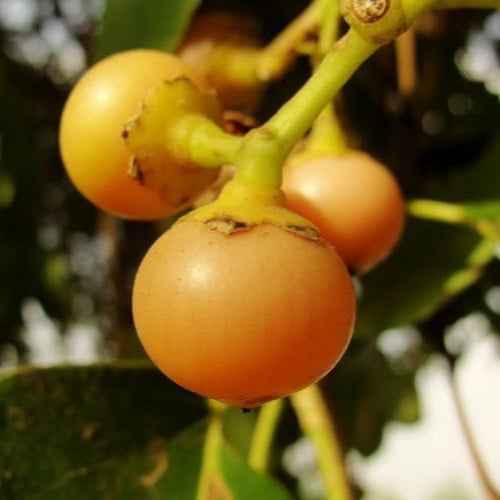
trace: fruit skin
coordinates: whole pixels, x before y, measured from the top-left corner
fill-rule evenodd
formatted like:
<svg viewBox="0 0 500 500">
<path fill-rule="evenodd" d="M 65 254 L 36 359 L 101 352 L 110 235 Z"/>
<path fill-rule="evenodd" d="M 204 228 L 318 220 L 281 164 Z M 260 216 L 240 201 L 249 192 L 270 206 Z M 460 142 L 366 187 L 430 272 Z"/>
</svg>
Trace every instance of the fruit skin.
<svg viewBox="0 0 500 500">
<path fill-rule="evenodd" d="M 405 217 L 405 206 L 404 199 L 396 179 L 386 167 L 364 152 L 353 150 L 337 155 L 314 156 L 306 159 L 293 159 L 284 167 L 282 188 L 285 193 L 287 206 L 312 222 L 318 227 L 323 237 L 333 244 L 350 269 L 359 274 L 365 273 L 382 261 L 389 254 L 400 238 L 404 227 Z"/>
<path fill-rule="evenodd" d="M 142 100 L 149 91 L 162 82 L 185 78 L 191 81 L 204 92 L 213 92 L 211 86 L 188 66 L 173 55 L 158 51 L 138 49 L 117 53 L 101 61 L 89 69 L 77 83 L 70 94 L 65 105 L 60 123 L 59 142 L 63 163 L 72 182 L 83 195 L 101 209 L 124 218 L 137 219 L 156 219 L 177 212 L 181 207 L 176 207 L 153 189 L 147 189 L 129 175 L 132 156 L 122 137 L 123 126 L 140 112 Z M 217 171 L 199 169 L 199 177 L 207 184 L 217 176 Z"/>
<path fill-rule="evenodd" d="M 263 45 L 256 25 L 246 17 L 228 12 L 217 11 L 197 15 L 193 19 L 176 53 L 182 59 L 206 77 L 217 91 L 224 109 L 241 111 L 250 114 L 254 112 L 261 100 L 266 86 L 257 76 L 256 64 L 260 49 Z"/>
<path fill-rule="evenodd" d="M 312 240 L 277 224 L 262 223 L 228 235 L 211 224 L 188 216 L 180 220 L 157 240 L 147 253 L 138 270 L 133 289 L 133 316 L 139 337 L 147 353 L 162 372 L 176 383 L 193 392 L 243 408 L 251 408 L 273 399 L 286 396 L 319 380 L 334 366 L 342 355 L 351 337 L 355 313 L 355 296 L 349 273 L 334 249 L 322 239 Z"/>
</svg>

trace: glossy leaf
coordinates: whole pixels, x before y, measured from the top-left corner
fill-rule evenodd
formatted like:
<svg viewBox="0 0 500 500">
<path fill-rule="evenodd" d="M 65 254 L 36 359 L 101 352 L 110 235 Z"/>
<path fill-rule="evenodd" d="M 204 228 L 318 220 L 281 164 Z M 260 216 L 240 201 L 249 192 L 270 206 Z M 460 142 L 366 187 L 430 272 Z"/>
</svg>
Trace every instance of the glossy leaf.
<svg viewBox="0 0 500 500">
<path fill-rule="evenodd" d="M 219 469 L 224 480 L 224 485 L 229 490 L 226 497 L 222 496 L 221 498 L 235 500 L 252 500 L 260 498 L 268 500 L 292 500 L 291 495 L 277 482 L 267 475 L 256 472 L 247 465 L 245 461 L 227 446 L 221 446 L 218 457 L 219 461 Z"/>
<path fill-rule="evenodd" d="M 139 2 L 135 0 L 106 0 L 100 31 L 96 41 L 97 45 L 96 55 L 98 59 L 119 51 L 135 48 L 151 48 L 168 51 L 173 51 L 180 39 L 193 13 L 200 3 L 200 0 L 165 1 L 161 0 L 149 0 L 145 2 Z"/>
<path fill-rule="evenodd" d="M 472 229 L 432 222 L 413 220 L 409 222 L 405 237 L 395 254 L 389 260 L 366 279 L 359 305 L 356 330 L 360 335 L 375 335 L 388 328 L 405 325 L 424 320 L 451 297 L 476 281 L 481 274 L 481 269 L 494 257 L 495 245 L 493 241 L 484 241 Z"/>
<path fill-rule="evenodd" d="M 493 200 L 487 200 L 482 202 L 472 203 L 466 203 L 462 205 L 464 210 L 469 217 L 477 219 L 489 219 L 500 220 L 500 199 L 495 199 Z"/>
<path fill-rule="evenodd" d="M 194 497 L 201 460 L 201 452 L 205 429 L 206 407 L 203 400 L 177 387 L 157 371 L 143 363 L 121 363 L 83 367 L 60 367 L 44 369 L 27 368 L 1 376 L 0 384 L 0 498 L 31 498 L 57 500 L 98 498 L 131 499 L 165 498 L 181 500 Z"/>
<path fill-rule="evenodd" d="M 364 278 L 362 295 L 360 300 L 356 327 L 358 334 L 374 336 L 387 328 L 409 324 L 424 320 L 455 295 L 474 283 L 479 278 L 484 267 L 495 256 L 495 240 L 484 240 L 478 230 L 464 225 L 459 221 L 455 224 L 445 223 L 409 217 L 406 229 L 401 242 L 389 259 Z M 498 190 L 498 163 L 496 159 L 500 156 L 500 148 L 496 140 L 476 163 L 428 192 L 431 197 L 457 204 L 471 216 L 494 216 L 500 204 L 500 196 Z"/>
<path fill-rule="evenodd" d="M 420 411 L 415 388 L 412 369 L 393 369 L 392 365 L 369 340 L 355 338 L 344 357 L 331 373 L 322 382 L 323 393 L 333 411 L 341 436 L 341 440 L 367 456 L 377 449 L 381 442 L 385 425 L 389 421 L 413 422 L 419 418 Z"/>
</svg>

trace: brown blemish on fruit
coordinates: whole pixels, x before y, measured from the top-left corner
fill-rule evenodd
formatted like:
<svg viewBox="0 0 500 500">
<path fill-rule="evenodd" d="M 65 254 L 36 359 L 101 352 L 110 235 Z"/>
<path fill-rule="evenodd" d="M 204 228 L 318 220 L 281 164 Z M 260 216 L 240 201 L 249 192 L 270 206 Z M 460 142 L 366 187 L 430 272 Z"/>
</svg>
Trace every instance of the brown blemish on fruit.
<svg viewBox="0 0 500 500">
<path fill-rule="evenodd" d="M 352 10 L 355 16 L 362 22 L 367 24 L 371 24 L 380 20 L 386 14 L 390 7 L 390 0 L 352 0 Z"/>
<path fill-rule="evenodd" d="M 265 224 L 278 227 L 295 235 L 308 240 L 315 241 L 315 242 L 321 240 L 321 233 L 315 228 L 307 225 L 283 224 L 277 223 L 272 221 L 264 220 L 252 223 L 247 222 L 235 219 L 230 216 L 215 216 L 211 218 L 204 221 L 204 222 L 209 228 L 220 232 L 227 236 L 240 232 L 249 230 L 256 226 Z"/>
<path fill-rule="evenodd" d="M 205 221 L 205 224 L 211 229 L 219 231 L 228 236 L 234 233 L 247 230 L 252 226 L 242 221 L 239 221 L 228 216 L 217 216 L 212 218 Z"/>
<path fill-rule="evenodd" d="M 242 402 L 242 409 L 246 410 L 248 411 L 252 409 L 260 406 L 265 403 L 272 401 L 278 398 L 278 396 L 274 395 L 267 395 L 255 399 L 249 400 Z"/>
<path fill-rule="evenodd" d="M 254 409 L 259 407 L 263 404 L 280 398 L 283 396 L 271 395 L 266 395 L 253 399 L 246 399 L 242 396 L 231 399 L 219 399 L 220 402 L 233 406 L 240 408 L 244 412 L 242 413 L 247 413 Z"/>
<path fill-rule="evenodd" d="M 144 184 L 144 176 L 142 171 L 140 167 L 138 159 L 132 156 L 127 173 L 128 176 L 137 181 L 141 184 Z"/>
<path fill-rule="evenodd" d="M 321 233 L 315 228 L 310 226 L 288 225 L 283 227 L 288 231 L 296 235 L 312 241 L 318 241 L 321 237 Z"/>
</svg>

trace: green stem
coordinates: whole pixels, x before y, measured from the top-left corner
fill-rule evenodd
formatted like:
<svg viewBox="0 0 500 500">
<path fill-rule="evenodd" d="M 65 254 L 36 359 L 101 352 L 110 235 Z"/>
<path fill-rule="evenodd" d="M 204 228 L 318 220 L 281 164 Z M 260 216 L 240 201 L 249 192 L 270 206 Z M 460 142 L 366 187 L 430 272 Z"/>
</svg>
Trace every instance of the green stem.
<svg viewBox="0 0 500 500">
<path fill-rule="evenodd" d="M 272 187 L 279 189 L 281 182 L 281 166 L 293 148 L 304 135 L 321 112 L 357 69 L 379 47 L 361 38 L 354 30 L 349 30 L 347 34 L 335 44 L 322 61 L 315 72 L 298 92 L 288 101 L 263 125 L 247 134 L 243 139 L 242 147 L 235 158 L 238 169 L 234 181 Z"/>
<path fill-rule="evenodd" d="M 211 410 L 207 432 L 206 434 L 202 457 L 202 465 L 199 478 L 196 500 L 208 500 L 212 497 L 211 492 L 217 472 L 217 463 L 218 453 L 222 440 L 222 416 L 225 406 L 220 403 L 213 401 L 209 401 Z"/>
<path fill-rule="evenodd" d="M 307 145 L 305 153 L 308 156 L 330 155 L 343 154 L 348 148 L 345 136 L 340 123 L 336 115 L 333 102 L 330 102 L 321 113 L 315 121 L 307 140 Z"/>
<path fill-rule="evenodd" d="M 307 139 L 307 146 L 304 153 L 307 157 L 328 154 L 338 154 L 344 152 L 347 148 L 346 141 L 340 123 L 336 114 L 334 100 L 330 100 L 326 106 L 315 120 Z M 323 14 L 319 32 L 318 47 L 312 62 L 313 68 L 317 68 L 323 58 L 334 44 L 338 38 L 338 34 L 340 21 L 340 6 L 338 0 L 323 0 Z"/>
<path fill-rule="evenodd" d="M 236 158 L 242 143 L 242 138 L 227 133 L 211 120 L 200 114 L 188 114 L 176 125 L 174 133 L 170 134 L 168 138 L 169 143 L 174 145 L 178 158 L 187 158 L 192 162 L 201 167 L 208 168 L 214 168 L 226 164 L 234 164 Z"/>
<path fill-rule="evenodd" d="M 500 230 L 497 221 L 486 218 L 476 217 L 471 217 L 465 208 L 459 205 L 453 203 L 423 199 L 416 199 L 408 202 L 407 206 L 408 212 L 413 216 L 430 220 L 451 224 L 459 224 L 470 227 L 483 236 L 495 240 L 500 240 Z"/>
<path fill-rule="evenodd" d="M 248 456 L 248 462 L 251 467 L 258 471 L 263 472 L 267 470 L 272 442 L 284 404 L 282 399 L 277 399 L 266 404 L 260 409 L 253 435 Z"/>
<path fill-rule="evenodd" d="M 328 52 L 339 37 L 340 17 L 340 0 L 316 0 L 322 2 L 322 12 L 321 21 L 318 33 L 318 45 L 315 55 L 316 59 L 313 65 L 315 68 Z"/>
<path fill-rule="evenodd" d="M 263 127 L 279 141 L 287 154 L 296 143 L 302 138 L 316 118 L 364 61 L 377 50 L 378 46 L 364 40 L 354 30 L 349 30 L 347 34 L 334 45 L 332 49 L 328 52 L 311 77 L 295 95 L 279 109 L 276 113 Z"/>
<path fill-rule="evenodd" d="M 470 252 L 467 257 L 463 267 L 457 270 L 446 279 L 441 286 L 443 303 L 449 298 L 455 296 L 468 288 L 472 285 L 477 282 L 483 271 L 485 266 L 494 258 L 496 245 L 494 240 L 487 238 L 482 238 L 474 247 Z"/>
<path fill-rule="evenodd" d="M 215 51 L 216 57 L 213 62 L 215 68 L 220 68 L 224 73 L 224 78 L 230 81 L 245 85 L 256 86 L 280 79 L 297 56 L 301 45 L 310 33 L 314 33 L 321 17 L 320 5 L 323 0 L 313 0 L 309 6 L 289 24 L 273 39 L 265 47 L 254 47 L 227 45 Z"/>
<path fill-rule="evenodd" d="M 328 51 L 314 73 L 298 92 L 277 111 L 266 123 L 250 132 L 243 138 L 236 138 L 225 133 L 213 124 L 206 123 L 200 126 L 198 131 L 191 128 L 192 136 L 188 142 L 188 153 L 185 157 L 194 159 L 200 165 L 211 167 L 226 163 L 235 164 L 238 168 L 235 177 L 235 182 L 279 189 L 281 184 L 281 168 L 286 158 L 323 110 L 363 62 L 379 48 L 380 44 L 369 41 L 352 28 Z M 278 53 L 282 57 L 291 50 L 302 36 L 318 22 L 328 0 L 315 0 L 296 22 L 292 23 L 287 30 L 265 49 L 260 63 L 264 69 L 258 70 L 271 75 L 274 70 L 270 69 L 269 63 Z M 407 26 L 421 13 L 435 6 L 446 7 L 493 7 L 500 6 L 500 0 L 402 0 Z"/>
<path fill-rule="evenodd" d="M 323 478 L 325 489 L 325 499 L 330 500 L 352 500 L 352 495 L 345 469 L 343 453 L 335 432 L 333 422 L 318 386 L 313 385 L 294 394 L 290 398 L 303 432 L 311 441 L 315 447 L 317 455 L 319 469 Z"/>
<path fill-rule="evenodd" d="M 303 42 L 307 35 L 315 30 L 321 17 L 322 9 L 322 0 L 313 0 L 309 6 L 296 18 L 261 51 L 258 57 L 256 71 L 258 77 L 260 81 L 268 81 L 275 80 L 282 76 L 296 56 L 298 46 Z"/>
<path fill-rule="evenodd" d="M 423 199 L 415 199 L 408 202 L 407 209 L 410 214 L 417 217 L 452 224 L 464 223 L 466 219 L 466 214 L 462 207 L 452 203 Z"/>
</svg>

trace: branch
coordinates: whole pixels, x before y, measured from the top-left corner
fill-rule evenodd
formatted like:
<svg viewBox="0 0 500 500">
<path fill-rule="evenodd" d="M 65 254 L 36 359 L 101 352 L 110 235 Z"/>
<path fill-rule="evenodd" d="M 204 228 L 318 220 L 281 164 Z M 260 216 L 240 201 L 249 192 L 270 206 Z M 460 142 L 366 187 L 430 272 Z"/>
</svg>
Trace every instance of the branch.
<svg viewBox="0 0 500 500">
<path fill-rule="evenodd" d="M 461 398 L 460 397 L 455 377 L 453 371 L 448 362 L 447 376 L 453 402 L 466 444 L 469 450 L 473 462 L 479 477 L 488 497 L 488 500 L 500 500 L 500 494 L 491 480 L 487 472 L 474 439 L 472 433 Z"/>
</svg>

